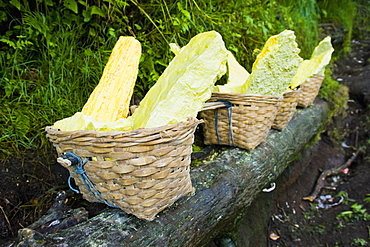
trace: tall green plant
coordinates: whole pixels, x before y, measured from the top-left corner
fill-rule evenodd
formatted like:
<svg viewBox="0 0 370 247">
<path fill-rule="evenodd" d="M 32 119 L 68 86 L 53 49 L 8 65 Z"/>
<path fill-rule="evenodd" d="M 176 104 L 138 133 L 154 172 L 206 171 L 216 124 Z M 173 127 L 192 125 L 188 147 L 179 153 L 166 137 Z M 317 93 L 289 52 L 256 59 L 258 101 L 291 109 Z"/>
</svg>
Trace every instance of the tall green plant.
<svg viewBox="0 0 370 247">
<path fill-rule="evenodd" d="M 322 13 L 321 18 L 321 23 L 333 23 L 335 27 L 339 28 L 341 26 L 345 27 L 346 32 L 341 43 L 342 43 L 344 53 L 349 53 L 351 46 L 351 42 L 354 25 L 354 22 L 357 10 L 357 5 L 355 1 L 349 0 L 341 0 L 333 1 L 327 0 L 323 0 L 318 2 Z"/>
<path fill-rule="evenodd" d="M 297 37 L 297 42 L 301 50 L 300 54 L 304 59 L 309 59 L 314 49 L 317 45 L 319 41 L 319 32 L 318 34 L 319 18 L 320 18 L 318 4 L 317 6 L 316 0 L 277 0 L 281 5 L 288 9 L 287 15 L 288 15 L 291 21 L 291 29 L 294 30 Z"/>
<path fill-rule="evenodd" d="M 67 117 L 80 110 L 89 95 L 99 80 L 104 66 L 112 48 L 117 39 L 117 35 L 106 26 L 96 25 L 96 21 L 105 15 L 97 11 L 97 6 L 78 5 L 83 9 L 80 14 L 72 1 L 37 1 L 38 4 L 31 9 L 27 2 L 11 1 L 12 5 L 0 4 L 3 8 L 0 12 L 7 15 L 3 20 L 10 29 L 0 37 L 2 45 L 0 51 L 1 66 L 0 81 L 1 94 L 0 105 L 0 123 L 4 126 L 0 131 L 1 136 L 0 151 L 16 154 L 23 150 L 39 148 L 47 143 L 44 137 L 43 128 L 61 118 Z"/>
<path fill-rule="evenodd" d="M 357 9 L 354 21 L 353 30 L 353 35 L 358 39 L 366 39 L 369 37 L 370 31 L 370 5 L 368 0 L 353 0 L 356 2 L 357 8 Z"/>
<path fill-rule="evenodd" d="M 263 1 L 259 0 L 249 1 L 233 1 L 225 2 L 220 0 L 206 1 L 183 0 L 175 1 L 152 0 L 141 3 L 131 0 L 140 12 L 142 18 L 138 18 L 133 29 L 139 38 L 143 43 L 151 57 L 146 65 L 145 61 L 141 66 L 142 72 L 150 74 L 156 69 L 156 76 L 164 69 L 163 65 L 166 65 L 173 56 L 169 51 L 169 43 L 173 42 L 177 43 L 181 46 L 185 45 L 191 38 L 200 32 L 212 30 L 218 31 L 223 37 L 228 49 L 232 51 L 242 65 L 250 70 L 255 59 L 253 51 L 262 47 L 269 36 L 277 34 L 287 28 L 291 27 L 293 23 L 287 16 L 289 9 L 282 7 L 276 9 L 276 1 Z M 146 31 L 141 30 L 144 26 Z"/>
</svg>

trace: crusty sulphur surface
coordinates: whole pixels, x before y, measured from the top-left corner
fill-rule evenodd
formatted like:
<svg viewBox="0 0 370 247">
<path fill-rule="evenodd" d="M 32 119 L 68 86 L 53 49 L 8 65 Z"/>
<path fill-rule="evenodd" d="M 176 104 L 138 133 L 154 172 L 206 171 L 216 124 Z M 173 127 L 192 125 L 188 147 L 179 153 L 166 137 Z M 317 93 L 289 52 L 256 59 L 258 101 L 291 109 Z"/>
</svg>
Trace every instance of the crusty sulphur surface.
<svg viewBox="0 0 370 247">
<path fill-rule="evenodd" d="M 283 95 L 288 89 L 297 70 L 303 59 L 299 56 L 300 50 L 295 40 L 294 32 L 290 30 L 285 30 L 279 34 L 269 38 L 253 64 L 252 71 L 245 84 L 243 85 L 241 93 L 265 95 Z"/>
<path fill-rule="evenodd" d="M 309 60 L 304 60 L 298 69 L 296 74 L 293 79 L 292 84 L 291 82 L 290 88 L 293 89 L 297 87 L 307 80 L 310 77 L 319 74 L 324 74 L 325 67 L 328 65 L 331 59 L 331 56 L 334 50 L 331 43 L 331 38 L 332 37 L 328 36 L 322 40 L 314 50 Z"/>
<path fill-rule="evenodd" d="M 149 90 L 132 116 L 133 120 L 134 129 L 141 128 L 150 128 L 168 125 L 184 121 L 189 117 L 196 117 L 198 113 L 202 108 L 204 103 L 210 98 L 216 81 L 226 73 L 227 51 L 221 35 L 215 31 L 209 31 L 198 34 L 191 39 L 188 44 L 180 49 L 170 63 L 153 87 Z"/>
</svg>

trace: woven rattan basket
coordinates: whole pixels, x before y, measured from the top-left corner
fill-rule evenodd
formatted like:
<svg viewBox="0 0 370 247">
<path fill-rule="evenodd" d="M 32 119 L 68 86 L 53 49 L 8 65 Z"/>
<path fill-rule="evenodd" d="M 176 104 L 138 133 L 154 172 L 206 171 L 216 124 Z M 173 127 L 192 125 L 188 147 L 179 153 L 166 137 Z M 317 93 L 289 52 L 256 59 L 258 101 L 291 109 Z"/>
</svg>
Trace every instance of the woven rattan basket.
<svg viewBox="0 0 370 247">
<path fill-rule="evenodd" d="M 292 118 L 294 114 L 296 111 L 296 109 L 301 92 L 301 91 L 300 87 L 299 89 L 289 91 L 284 93 L 282 102 L 278 109 L 278 112 L 274 121 L 271 128 L 281 130 L 286 127 L 286 126 Z"/>
<path fill-rule="evenodd" d="M 324 75 L 318 74 L 307 79 L 301 86 L 301 94 L 298 101 L 298 106 L 301 107 L 307 107 L 311 105 L 314 101 L 319 92 L 323 79 L 324 79 Z"/>
<path fill-rule="evenodd" d="M 267 136 L 276 116 L 279 107 L 283 98 L 282 96 L 254 95 L 227 93 L 213 93 L 211 98 L 205 105 L 200 114 L 200 118 L 204 119 L 204 144 L 213 144 L 235 146 L 246 149 L 253 149 L 259 145 Z"/>
<path fill-rule="evenodd" d="M 197 125 L 203 121 L 191 117 L 187 121 L 172 125 L 131 131 L 61 131 L 46 127 L 47 136 L 56 149 L 59 156 L 58 162 L 69 170 L 84 198 L 91 202 L 104 202 L 111 206 L 117 207 L 130 214 L 134 215 L 139 218 L 152 221 L 159 212 L 173 204 L 177 200 L 193 191 L 189 173 L 191 160 L 192 146 L 194 139 L 194 133 Z M 79 168 L 64 157 L 71 152 L 83 161 L 88 161 Z"/>
</svg>

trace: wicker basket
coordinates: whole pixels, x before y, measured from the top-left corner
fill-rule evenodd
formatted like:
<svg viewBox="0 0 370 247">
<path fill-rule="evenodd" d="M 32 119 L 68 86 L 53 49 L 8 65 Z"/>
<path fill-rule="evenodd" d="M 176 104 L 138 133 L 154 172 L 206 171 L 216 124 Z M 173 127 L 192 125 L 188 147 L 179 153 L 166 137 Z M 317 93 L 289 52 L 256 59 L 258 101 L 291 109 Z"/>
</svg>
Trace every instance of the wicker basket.
<svg viewBox="0 0 370 247">
<path fill-rule="evenodd" d="M 253 149 L 261 143 L 267 136 L 276 116 L 278 108 L 282 102 L 283 96 L 258 95 L 254 95 L 227 93 L 213 93 L 211 98 L 205 105 L 200 114 L 200 118 L 204 119 L 204 144 L 213 144 L 235 146 L 246 149 Z M 226 102 L 227 107 L 218 101 Z"/>
<path fill-rule="evenodd" d="M 193 192 L 189 171 L 190 171 L 191 155 L 195 129 L 202 121 L 191 117 L 187 121 L 172 125 L 131 131 L 61 131 L 46 127 L 47 136 L 57 150 L 59 163 L 67 168 L 74 179 L 85 199 L 91 202 L 104 202 L 111 206 L 117 207 L 130 214 L 134 215 L 139 218 L 151 221 L 161 211 L 172 204 L 181 197 Z M 66 155 L 72 153 L 83 160 L 87 160 L 86 164 L 82 164 L 79 169 L 69 159 L 65 159 Z"/>
<path fill-rule="evenodd" d="M 324 78 L 324 75 L 319 74 L 314 76 L 313 76 L 306 80 L 301 86 L 301 94 L 298 101 L 298 106 L 301 107 L 307 107 L 311 105 L 314 101 L 319 92 L 322 82 Z"/>
<path fill-rule="evenodd" d="M 273 129 L 276 129 L 281 130 L 286 127 L 286 126 L 292 118 L 294 114 L 296 111 L 296 109 L 301 92 L 301 88 L 284 93 L 282 102 L 278 109 L 278 112 L 272 126 Z"/>
</svg>

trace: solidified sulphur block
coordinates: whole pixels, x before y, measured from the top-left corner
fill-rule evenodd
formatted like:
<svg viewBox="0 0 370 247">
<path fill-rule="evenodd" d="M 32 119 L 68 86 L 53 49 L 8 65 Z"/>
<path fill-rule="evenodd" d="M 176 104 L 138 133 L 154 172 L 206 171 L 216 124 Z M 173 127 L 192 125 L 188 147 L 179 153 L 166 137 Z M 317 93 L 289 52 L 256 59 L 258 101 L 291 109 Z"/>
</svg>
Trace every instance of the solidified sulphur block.
<svg viewBox="0 0 370 247">
<path fill-rule="evenodd" d="M 314 50 L 309 60 L 304 60 L 299 67 L 295 76 L 290 86 L 291 90 L 297 87 L 307 80 L 310 77 L 317 75 L 324 74 L 325 67 L 328 65 L 331 59 L 331 56 L 334 50 L 331 43 L 331 38 L 332 37 L 328 36 L 322 40 Z"/>
<path fill-rule="evenodd" d="M 82 110 L 81 113 L 88 116 L 92 116 L 96 120 L 102 122 L 112 122 L 122 118 L 126 118 L 128 114 L 130 102 L 137 77 L 140 57 L 141 57 L 141 43 L 133 37 L 127 37 L 121 36 L 115 45 L 108 61 L 105 67 L 99 83 L 94 90 L 87 101 Z"/>
<path fill-rule="evenodd" d="M 134 129 L 156 127 L 173 124 L 179 122 L 184 121 L 189 117 L 196 117 L 198 113 L 202 108 L 205 101 L 209 99 L 214 88 L 214 84 L 220 77 L 226 73 L 227 51 L 223 40 L 220 34 L 215 31 L 209 31 L 197 35 L 192 38 L 187 45 L 180 49 L 170 63 L 153 87 L 149 90 L 132 116 L 133 119 Z"/>
<path fill-rule="evenodd" d="M 250 74 L 249 73 L 244 67 L 240 65 L 232 53 L 229 50 L 228 55 L 228 59 L 227 63 L 228 71 L 228 79 L 226 84 L 224 85 L 220 85 L 216 87 L 215 92 L 230 93 L 240 93 L 242 87 L 246 82 Z"/>
<path fill-rule="evenodd" d="M 303 59 L 299 56 L 300 50 L 295 40 L 294 32 L 290 30 L 285 30 L 279 34 L 269 38 L 253 64 L 252 71 L 242 89 L 242 93 L 265 95 L 283 95 L 288 89 L 297 70 Z"/>
</svg>

